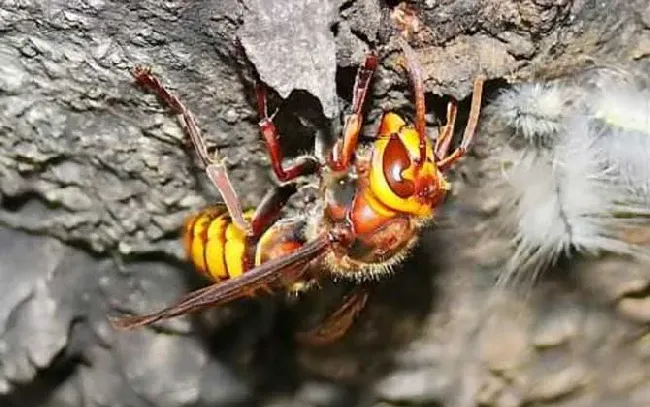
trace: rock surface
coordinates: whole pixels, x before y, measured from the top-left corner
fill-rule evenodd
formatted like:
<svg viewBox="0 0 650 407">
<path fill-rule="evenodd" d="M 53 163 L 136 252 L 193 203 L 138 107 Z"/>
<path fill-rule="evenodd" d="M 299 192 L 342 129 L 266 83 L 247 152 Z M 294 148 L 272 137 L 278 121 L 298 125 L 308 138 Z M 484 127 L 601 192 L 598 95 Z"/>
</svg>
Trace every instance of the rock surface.
<svg viewBox="0 0 650 407">
<path fill-rule="evenodd" d="M 184 145 L 179 125 L 154 97 L 132 86 L 128 70 L 134 64 L 149 64 L 194 112 L 212 147 L 228 158 L 233 183 L 246 204 L 255 205 L 272 183 L 265 149 L 259 139 L 253 91 L 253 68 L 285 101 L 277 118 L 289 153 L 313 149 L 315 135 L 329 130 L 349 103 L 356 65 L 371 46 L 384 43 L 387 15 L 396 3 L 367 0 L 328 1 L 215 0 L 206 2 L 81 0 L 76 2 L 0 1 L 0 356 L 0 405 L 14 406 L 218 406 L 251 405 L 339 406 L 344 405 L 534 406 L 650 406 L 650 334 L 648 330 L 650 267 L 616 258 L 573 260 L 536 285 L 526 299 L 505 293 L 495 300 L 493 280 L 508 255 L 508 242 L 483 239 L 496 203 L 490 180 L 499 173 L 482 159 L 497 147 L 487 142 L 490 130 L 453 174 L 454 192 L 441 211 L 437 228 L 426 232 L 419 248 L 394 277 L 380 284 L 358 323 L 342 342 L 320 350 L 293 344 L 290 334 L 340 297 L 339 287 L 325 287 L 321 293 L 295 303 L 273 298 L 240 302 L 196 316 L 125 334 L 113 332 L 105 317 L 111 312 L 156 310 L 201 283 L 182 261 L 178 231 L 186 214 L 217 198 Z M 487 99 L 508 82 L 556 76 L 587 63 L 630 63 L 646 68 L 650 49 L 650 9 L 645 1 L 587 0 L 524 1 L 428 0 L 415 4 L 424 28 L 413 43 L 424 66 L 430 111 L 438 117 L 444 112 L 443 94 L 466 98 L 475 74 L 485 72 L 489 78 Z M 408 81 L 389 56 L 378 70 L 367 120 L 372 130 L 381 109 L 410 109 Z"/>
</svg>

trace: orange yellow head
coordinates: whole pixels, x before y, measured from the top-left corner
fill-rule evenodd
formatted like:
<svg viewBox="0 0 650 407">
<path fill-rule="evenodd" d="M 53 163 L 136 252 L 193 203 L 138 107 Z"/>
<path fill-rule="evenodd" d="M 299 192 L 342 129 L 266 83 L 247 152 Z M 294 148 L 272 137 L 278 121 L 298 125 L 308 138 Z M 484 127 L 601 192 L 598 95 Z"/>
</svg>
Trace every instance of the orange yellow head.
<svg viewBox="0 0 650 407">
<path fill-rule="evenodd" d="M 426 141 L 424 162 L 420 162 L 420 136 L 414 127 L 406 124 L 400 116 L 394 113 L 386 113 L 382 119 L 376 140 L 373 144 L 373 153 L 369 176 L 370 188 L 378 200 L 383 204 L 393 210 L 424 218 L 431 216 L 433 210 L 441 201 L 450 186 L 436 165 L 432 145 L 427 137 L 422 138 Z"/>
</svg>

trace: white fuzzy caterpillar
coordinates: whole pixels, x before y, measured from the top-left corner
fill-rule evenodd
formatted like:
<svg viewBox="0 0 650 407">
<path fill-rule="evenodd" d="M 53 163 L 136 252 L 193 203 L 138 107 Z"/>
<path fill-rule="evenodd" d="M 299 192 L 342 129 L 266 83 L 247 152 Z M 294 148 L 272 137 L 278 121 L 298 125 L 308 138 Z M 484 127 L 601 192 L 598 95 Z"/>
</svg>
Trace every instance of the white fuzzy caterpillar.
<svg viewBox="0 0 650 407">
<path fill-rule="evenodd" d="M 520 85 L 501 94 L 486 111 L 492 128 L 506 138 L 506 145 L 496 158 L 503 169 L 502 189 L 503 199 L 499 220 L 504 229 L 500 231 L 513 241 L 515 249 L 500 279 L 501 283 L 538 274 L 554 264 L 561 254 L 613 252 L 650 259 L 650 91 L 637 89 L 631 81 L 616 80 L 606 71 L 594 71 L 585 84 L 578 81 Z"/>
<path fill-rule="evenodd" d="M 601 144 L 601 148 L 606 151 L 610 162 L 616 165 L 619 172 L 619 180 L 627 185 L 640 196 L 647 198 L 650 203 L 650 89 L 638 90 L 634 84 L 627 82 L 622 83 L 612 82 L 610 77 L 605 77 L 595 100 L 589 107 L 589 113 L 594 119 L 594 131 Z"/>
<path fill-rule="evenodd" d="M 497 126 L 511 131 L 513 137 L 521 137 L 524 142 L 538 147 L 552 142 L 561 129 L 564 116 L 564 108 L 568 96 L 564 89 L 552 83 L 526 83 L 501 93 L 497 101 L 486 108 L 486 113 L 491 120 L 498 122 Z"/>
</svg>

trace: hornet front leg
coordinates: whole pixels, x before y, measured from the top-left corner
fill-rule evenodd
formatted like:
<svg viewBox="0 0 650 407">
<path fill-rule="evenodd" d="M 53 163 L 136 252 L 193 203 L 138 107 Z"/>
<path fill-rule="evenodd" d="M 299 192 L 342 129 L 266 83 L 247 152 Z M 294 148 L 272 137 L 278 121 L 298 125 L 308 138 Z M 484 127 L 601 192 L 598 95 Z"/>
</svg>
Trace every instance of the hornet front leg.
<svg viewBox="0 0 650 407">
<path fill-rule="evenodd" d="M 319 168 L 319 162 L 314 156 L 301 156 L 295 164 L 287 168 L 283 168 L 283 155 L 281 150 L 280 137 L 278 130 L 273 121 L 276 112 L 270 116 L 268 114 L 266 87 L 259 82 L 256 86 L 257 106 L 259 115 L 261 119 L 259 123 L 259 129 L 265 141 L 270 158 L 273 171 L 280 182 L 286 182 L 291 181 L 298 177 L 315 173 Z"/>
</svg>

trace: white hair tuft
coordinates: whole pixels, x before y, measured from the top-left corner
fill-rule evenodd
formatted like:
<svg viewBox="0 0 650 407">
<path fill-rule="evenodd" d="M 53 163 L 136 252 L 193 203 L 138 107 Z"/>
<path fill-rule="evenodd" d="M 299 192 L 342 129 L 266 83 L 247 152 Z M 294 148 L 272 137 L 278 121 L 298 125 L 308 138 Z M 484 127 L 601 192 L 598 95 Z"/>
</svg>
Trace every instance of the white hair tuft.
<svg viewBox="0 0 650 407">
<path fill-rule="evenodd" d="M 616 80 L 599 72 L 591 86 L 578 85 L 577 81 L 542 84 L 523 84 L 501 93 L 487 112 L 489 120 L 507 141 L 496 157 L 504 171 L 500 186 L 503 191 L 503 202 L 498 219 L 503 234 L 513 241 L 514 251 L 498 283 L 503 284 L 529 276 L 534 280 L 539 273 L 549 268 L 564 254 L 610 252 L 650 259 L 650 241 L 636 238 L 640 229 L 650 231 L 650 91 L 636 89 L 633 82 Z"/>
<path fill-rule="evenodd" d="M 486 109 L 487 116 L 498 120 L 501 127 L 509 129 L 515 137 L 523 137 L 526 142 L 535 145 L 542 146 L 548 144 L 555 135 L 560 131 L 565 112 L 565 105 L 567 101 L 567 95 L 563 88 L 551 83 L 527 83 L 501 92 L 498 96 Z"/>
</svg>

